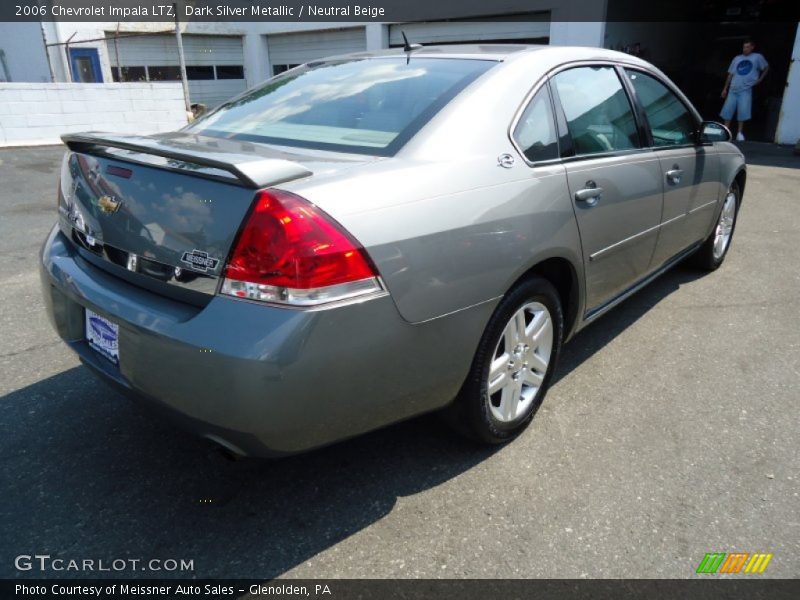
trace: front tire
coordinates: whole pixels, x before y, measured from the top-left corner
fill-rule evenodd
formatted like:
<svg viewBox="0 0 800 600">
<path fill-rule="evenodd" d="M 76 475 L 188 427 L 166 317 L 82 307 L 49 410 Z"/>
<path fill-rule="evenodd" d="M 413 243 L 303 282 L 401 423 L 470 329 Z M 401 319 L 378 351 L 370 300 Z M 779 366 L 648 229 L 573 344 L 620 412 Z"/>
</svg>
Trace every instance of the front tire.
<svg viewBox="0 0 800 600">
<path fill-rule="evenodd" d="M 693 265 L 703 270 L 712 271 L 720 267 L 730 247 L 737 219 L 741 196 L 739 184 L 734 182 L 727 193 L 717 222 L 712 232 L 692 257 L 691 261 Z"/>
<path fill-rule="evenodd" d="M 538 277 L 531 277 L 516 285 L 501 301 L 489 321 L 480 342 L 468 376 L 455 402 L 447 411 L 447 419 L 456 429 L 470 437 L 486 444 L 500 444 L 510 441 L 524 430 L 541 404 L 553 375 L 562 344 L 564 323 L 563 312 L 557 291 L 548 281 Z"/>
</svg>

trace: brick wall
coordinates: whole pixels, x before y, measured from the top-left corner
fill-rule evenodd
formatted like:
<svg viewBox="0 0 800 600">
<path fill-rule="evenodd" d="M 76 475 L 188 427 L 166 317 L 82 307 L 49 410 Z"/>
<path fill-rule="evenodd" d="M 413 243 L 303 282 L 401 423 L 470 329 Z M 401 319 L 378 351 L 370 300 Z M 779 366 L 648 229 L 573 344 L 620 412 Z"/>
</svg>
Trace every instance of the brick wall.
<svg viewBox="0 0 800 600">
<path fill-rule="evenodd" d="M 92 131 L 145 134 L 175 130 L 187 124 L 181 83 L 117 83 L 101 84 L 79 83 L 0 83 L 0 146 L 16 146 L 60 143 L 60 135 L 69 132 Z"/>
</svg>

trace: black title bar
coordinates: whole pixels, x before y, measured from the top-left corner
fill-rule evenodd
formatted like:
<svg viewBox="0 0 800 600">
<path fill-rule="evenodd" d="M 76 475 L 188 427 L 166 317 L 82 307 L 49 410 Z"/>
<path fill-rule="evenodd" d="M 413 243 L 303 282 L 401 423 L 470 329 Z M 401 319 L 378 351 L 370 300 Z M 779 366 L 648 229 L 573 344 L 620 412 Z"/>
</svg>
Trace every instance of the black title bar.
<svg viewBox="0 0 800 600">
<path fill-rule="evenodd" d="M 547 16 L 553 21 L 685 22 L 706 21 L 784 22 L 800 20 L 800 3 L 796 0 L 775 0 L 746 3 L 723 0 L 649 0 L 645 2 L 628 0 L 370 0 L 180 0 L 174 3 L 169 0 L 1 0 L 0 5 L 0 21 L 131 22 L 161 22 L 174 20 L 176 12 L 180 21 L 219 22 L 275 21 L 282 22 L 391 22 L 424 21 L 468 18 L 478 20 L 483 17 L 495 20 L 506 16 L 510 19 L 519 19 L 529 15 Z"/>
<path fill-rule="evenodd" d="M 755 578 L 721 579 L 712 576 L 706 579 L 678 580 L 449 580 L 297 580 L 291 579 L 266 581 L 246 580 L 165 579 L 161 580 L 83 579 L 0 580 L 0 595 L 3 599 L 30 598 L 61 600 L 84 598 L 99 598 L 114 600 L 149 598 L 211 598 L 284 599 L 310 598 L 316 600 L 378 599 L 383 600 L 486 600 L 490 598 L 550 600 L 582 599 L 605 600 L 698 598 L 704 600 L 741 599 L 754 600 L 794 600 L 800 596 L 800 580 L 780 580 Z"/>
</svg>

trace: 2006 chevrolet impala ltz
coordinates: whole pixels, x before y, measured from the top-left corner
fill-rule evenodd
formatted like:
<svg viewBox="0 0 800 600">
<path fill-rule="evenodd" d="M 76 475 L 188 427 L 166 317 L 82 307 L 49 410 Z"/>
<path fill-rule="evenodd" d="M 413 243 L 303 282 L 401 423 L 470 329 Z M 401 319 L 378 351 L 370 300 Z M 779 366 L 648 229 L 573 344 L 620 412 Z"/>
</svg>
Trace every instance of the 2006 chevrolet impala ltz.
<svg viewBox="0 0 800 600">
<path fill-rule="evenodd" d="M 277 456 L 311 449 L 422 413 L 442 409 L 452 424 L 477 440 L 494 444 L 510 440 L 528 424 L 544 397 L 565 340 L 679 261 L 689 257 L 699 268 L 713 270 L 722 263 L 730 244 L 745 185 L 745 160 L 722 125 L 703 121 L 687 99 L 658 69 L 636 58 L 604 49 L 484 45 L 407 48 L 332 58 L 294 68 L 233 99 L 178 132 L 148 136 L 68 134 L 58 193 L 58 221 L 42 249 L 41 270 L 46 307 L 57 332 L 90 369 L 122 390 L 163 409 L 196 432 L 241 455 Z"/>
</svg>

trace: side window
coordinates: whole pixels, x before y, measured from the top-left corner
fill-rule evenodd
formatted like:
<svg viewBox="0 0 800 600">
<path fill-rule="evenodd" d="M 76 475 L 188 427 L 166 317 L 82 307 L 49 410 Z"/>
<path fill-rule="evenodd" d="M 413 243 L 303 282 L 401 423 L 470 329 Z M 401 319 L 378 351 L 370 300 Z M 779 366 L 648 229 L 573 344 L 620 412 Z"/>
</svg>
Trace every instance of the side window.
<svg viewBox="0 0 800 600">
<path fill-rule="evenodd" d="M 513 137 L 527 159 L 532 162 L 555 159 L 559 157 L 557 139 L 548 89 L 546 85 L 538 91 L 525 109 L 513 132 Z"/>
<path fill-rule="evenodd" d="M 575 146 L 576 154 L 585 155 L 638 148 L 640 144 L 635 119 L 628 97 L 614 68 L 609 66 L 577 67 L 559 73 L 553 78 L 566 119 L 569 132 Z"/>
<path fill-rule="evenodd" d="M 650 126 L 655 146 L 667 146 L 688 144 L 693 142 L 693 133 L 697 126 L 694 117 L 678 97 L 663 84 L 651 76 L 635 70 L 626 70 L 627 75 L 632 83 L 639 101 L 643 107 Z"/>
</svg>

